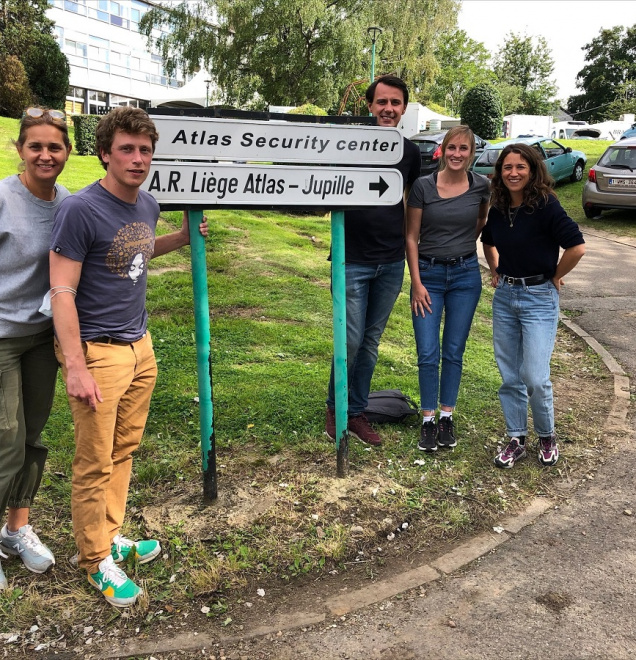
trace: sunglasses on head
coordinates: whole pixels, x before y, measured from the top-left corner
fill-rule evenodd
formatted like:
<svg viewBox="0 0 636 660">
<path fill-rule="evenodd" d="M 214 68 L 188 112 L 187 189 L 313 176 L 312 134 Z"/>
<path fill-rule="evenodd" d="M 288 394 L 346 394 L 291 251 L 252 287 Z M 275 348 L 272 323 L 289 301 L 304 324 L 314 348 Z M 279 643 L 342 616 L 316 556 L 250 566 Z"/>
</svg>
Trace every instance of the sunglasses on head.
<svg viewBox="0 0 636 660">
<path fill-rule="evenodd" d="M 61 119 L 63 120 L 67 117 L 64 111 L 53 109 L 46 110 L 38 107 L 29 107 L 23 112 L 23 117 L 28 116 L 35 118 L 38 118 L 47 115 L 54 119 Z"/>
</svg>

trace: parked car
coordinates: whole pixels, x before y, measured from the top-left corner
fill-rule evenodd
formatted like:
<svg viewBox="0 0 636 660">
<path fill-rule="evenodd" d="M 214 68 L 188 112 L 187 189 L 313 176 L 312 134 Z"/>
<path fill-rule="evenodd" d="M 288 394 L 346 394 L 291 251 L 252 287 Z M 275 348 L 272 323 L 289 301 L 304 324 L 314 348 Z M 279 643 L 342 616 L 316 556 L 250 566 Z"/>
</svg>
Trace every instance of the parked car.
<svg viewBox="0 0 636 660">
<path fill-rule="evenodd" d="M 438 170 L 441 156 L 441 144 L 448 130 L 441 131 L 423 132 L 413 136 L 409 139 L 419 146 L 421 154 L 421 169 L 420 174 L 422 177 Z M 477 157 L 489 143 L 475 134 L 475 146 L 476 148 L 475 157 Z"/>
<path fill-rule="evenodd" d="M 603 209 L 627 209 L 636 210 L 636 137 L 620 140 L 609 146 L 594 166 L 590 170 L 588 174 L 588 180 L 583 188 L 582 199 L 584 213 L 587 218 L 599 218 Z"/>
<path fill-rule="evenodd" d="M 623 132 L 623 133 L 620 137 L 621 140 L 636 137 L 636 123 L 633 123 L 630 128 Z"/>
<path fill-rule="evenodd" d="M 553 139 L 542 137 L 532 137 L 530 138 L 516 138 L 500 142 L 486 147 L 473 166 L 474 171 L 492 178 L 495 164 L 503 148 L 510 144 L 521 143 L 527 144 L 536 149 L 544 160 L 548 171 L 555 181 L 558 181 L 569 178 L 571 182 L 581 181 L 587 157 L 583 152 L 566 147 Z"/>
</svg>

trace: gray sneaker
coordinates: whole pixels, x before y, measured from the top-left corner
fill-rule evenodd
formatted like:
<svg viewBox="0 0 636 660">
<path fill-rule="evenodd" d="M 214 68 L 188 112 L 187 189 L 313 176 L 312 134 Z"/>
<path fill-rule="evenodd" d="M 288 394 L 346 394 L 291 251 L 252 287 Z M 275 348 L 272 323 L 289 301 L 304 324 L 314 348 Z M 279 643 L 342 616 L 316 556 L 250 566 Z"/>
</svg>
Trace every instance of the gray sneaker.
<svg viewBox="0 0 636 660">
<path fill-rule="evenodd" d="M 0 563 L 0 591 L 4 590 L 8 588 L 8 582 L 4 574 L 2 569 L 2 565 Z M 7 556 L 1 552 L 0 553 L 0 558 L 7 558 Z"/>
<path fill-rule="evenodd" d="M 19 556 L 22 560 L 28 570 L 37 573 L 43 573 L 55 564 L 54 556 L 47 546 L 42 543 L 30 525 L 25 525 L 21 527 L 16 535 L 8 535 L 6 523 L 0 532 L 0 549 L 11 555 Z"/>
</svg>

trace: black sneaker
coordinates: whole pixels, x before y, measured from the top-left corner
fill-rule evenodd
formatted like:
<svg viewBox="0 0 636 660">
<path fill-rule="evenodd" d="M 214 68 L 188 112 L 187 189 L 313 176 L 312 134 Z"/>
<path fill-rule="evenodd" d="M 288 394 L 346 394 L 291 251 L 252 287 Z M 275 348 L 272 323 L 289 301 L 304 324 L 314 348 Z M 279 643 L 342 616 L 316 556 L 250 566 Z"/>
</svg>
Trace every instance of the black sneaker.
<svg viewBox="0 0 636 660">
<path fill-rule="evenodd" d="M 421 427 L 420 439 L 418 443 L 418 448 L 423 451 L 429 452 L 433 452 L 437 450 L 437 426 L 434 420 L 423 423 Z"/>
<path fill-rule="evenodd" d="M 457 443 L 454 433 L 454 424 L 451 416 L 446 417 L 440 417 L 437 428 L 437 443 L 440 447 L 449 448 L 456 447 Z"/>
</svg>

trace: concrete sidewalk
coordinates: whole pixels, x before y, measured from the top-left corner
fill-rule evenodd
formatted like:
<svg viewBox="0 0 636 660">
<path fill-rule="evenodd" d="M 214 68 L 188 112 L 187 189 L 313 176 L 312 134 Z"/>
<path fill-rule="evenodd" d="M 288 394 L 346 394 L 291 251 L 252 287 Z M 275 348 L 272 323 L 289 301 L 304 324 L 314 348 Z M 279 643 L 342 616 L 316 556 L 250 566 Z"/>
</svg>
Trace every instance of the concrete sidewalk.
<svg viewBox="0 0 636 660">
<path fill-rule="evenodd" d="M 588 479 L 589 487 L 579 490 L 567 505 L 557 509 L 549 500 L 537 498 L 523 514 L 501 521 L 502 533 L 485 533 L 464 543 L 437 560 L 355 592 L 336 594 L 312 610 L 268 621 L 238 637 L 221 638 L 193 633 L 153 642 L 131 640 L 105 657 L 145 656 L 174 650 L 195 651 L 234 647 L 241 643 L 244 650 L 228 657 L 292 659 L 299 658 L 472 658 L 551 658 L 631 658 L 636 656 L 636 497 L 636 448 L 626 418 L 629 406 L 629 381 L 621 366 L 630 374 L 636 374 L 636 356 L 632 350 L 636 303 L 636 243 L 597 232 L 586 233 L 587 253 L 562 290 L 562 309 L 580 313 L 575 323 L 564 321 L 601 355 L 615 379 L 615 401 L 606 427 L 620 434 L 620 447 Z M 252 639 L 248 650 L 243 644 Z M 400 594 L 399 600 L 386 600 Z"/>
</svg>

